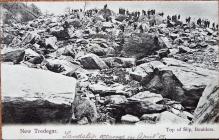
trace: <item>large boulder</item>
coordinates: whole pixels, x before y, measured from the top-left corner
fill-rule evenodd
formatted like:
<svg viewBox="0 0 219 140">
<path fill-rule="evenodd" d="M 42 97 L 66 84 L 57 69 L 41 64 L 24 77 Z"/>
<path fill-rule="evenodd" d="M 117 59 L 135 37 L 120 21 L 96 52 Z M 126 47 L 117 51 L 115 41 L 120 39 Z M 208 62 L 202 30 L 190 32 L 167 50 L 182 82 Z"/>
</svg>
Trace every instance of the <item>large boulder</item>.
<svg viewBox="0 0 219 140">
<path fill-rule="evenodd" d="M 129 57 L 134 57 L 138 59 L 140 59 L 144 57 L 146 57 L 150 55 L 156 54 L 156 50 L 157 51 L 161 49 L 166 48 L 168 47 L 162 39 L 152 34 L 144 34 L 146 33 L 140 34 L 137 33 L 133 34 L 129 37 L 126 40 L 122 51 L 122 55 Z"/>
<path fill-rule="evenodd" d="M 212 81 L 218 74 L 218 72 L 197 67 L 194 66 L 178 60 L 171 58 L 163 58 L 162 61 L 165 65 L 161 66 L 163 67 L 154 68 L 152 73 L 150 72 L 141 82 L 146 88 L 147 89 L 152 92 L 161 94 L 164 97 L 172 99 L 181 102 L 183 106 L 188 107 L 186 108 L 194 110 L 201 96 L 204 89 L 210 81 Z M 151 69 L 148 65 L 148 70 L 149 68 L 151 72 Z"/>
<path fill-rule="evenodd" d="M 217 77 L 218 73 L 219 72 L 211 70 L 200 68 L 201 67 L 196 67 L 190 64 L 171 58 L 163 58 L 162 62 L 168 67 L 163 67 L 163 70 L 171 70 L 173 73 L 182 84 L 183 88 L 188 92 L 193 90 L 204 89 L 207 85 L 207 84 L 214 79 L 211 79 Z"/>
<path fill-rule="evenodd" d="M 215 79 L 215 80 L 208 84 L 204 91 L 203 92 L 201 97 L 196 108 L 194 113 L 194 117 L 193 121 L 195 124 L 204 123 L 218 123 L 219 121 L 219 86 L 218 79 Z"/>
<path fill-rule="evenodd" d="M 96 55 L 94 54 L 87 54 L 87 55 L 80 57 L 79 60 L 81 64 L 86 69 L 104 69 L 108 68 L 108 67 L 103 60 Z"/>
<path fill-rule="evenodd" d="M 158 37 L 150 34 L 137 34 L 130 36 L 127 40 L 124 45 L 124 47 L 122 51 L 122 55 L 129 57 L 134 57 L 138 59 L 140 59 L 149 55 L 151 55 L 155 53 L 158 50 L 162 48 L 165 48 L 164 44 L 161 42 L 160 42 Z"/>
<path fill-rule="evenodd" d="M 39 123 L 52 122 L 65 123 L 70 118 L 71 114 L 71 103 L 73 102 L 75 95 L 75 89 L 76 81 L 74 78 L 68 77 L 48 71 L 37 69 L 24 67 L 24 66 L 1 64 L 1 79 L 3 84 L 1 88 L 2 90 L 1 94 L 2 98 L 3 108 L 3 123 Z"/>
<path fill-rule="evenodd" d="M 1 55 L 1 61 L 6 62 L 13 62 L 14 64 L 18 64 L 19 63 L 23 60 L 25 53 L 25 51 L 20 49 L 19 50 L 15 50 L 8 52 L 5 53 Z"/>
</svg>

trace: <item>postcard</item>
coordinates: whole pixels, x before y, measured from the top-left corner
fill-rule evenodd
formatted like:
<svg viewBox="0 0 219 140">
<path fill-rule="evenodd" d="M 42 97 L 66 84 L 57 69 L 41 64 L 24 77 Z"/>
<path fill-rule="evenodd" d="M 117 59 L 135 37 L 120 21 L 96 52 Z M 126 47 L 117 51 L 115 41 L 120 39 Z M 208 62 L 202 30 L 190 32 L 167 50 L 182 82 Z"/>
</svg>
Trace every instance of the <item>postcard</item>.
<svg viewBox="0 0 219 140">
<path fill-rule="evenodd" d="M 218 80 L 219 76 L 218 29 L 218 1 L 213 1 L 4 1 L 0 2 L 0 24 L 1 74 L 1 133 L 2 139 L 142 139 L 195 138 L 202 139 L 219 138 L 219 85 Z"/>
</svg>

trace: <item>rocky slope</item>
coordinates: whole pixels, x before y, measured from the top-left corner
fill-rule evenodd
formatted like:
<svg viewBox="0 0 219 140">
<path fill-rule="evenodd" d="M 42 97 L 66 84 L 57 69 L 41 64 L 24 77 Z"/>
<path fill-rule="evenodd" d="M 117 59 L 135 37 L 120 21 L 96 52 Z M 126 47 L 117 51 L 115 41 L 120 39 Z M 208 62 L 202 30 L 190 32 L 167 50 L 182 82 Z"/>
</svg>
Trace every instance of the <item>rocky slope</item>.
<svg viewBox="0 0 219 140">
<path fill-rule="evenodd" d="M 150 25 L 151 19 L 146 15 L 142 15 L 133 23 L 128 24 L 130 19 L 123 21 L 127 18 L 117 18 L 122 15 L 114 13 L 110 14 L 110 10 L 103 9 L 98 12 L 93 11 L 91 15 L 78 11 L 59 16 L 49 15 L 40 17 L 29 22 L 25 25 L 20 23 L 13 23 L 13 26 L 5 24 L 3 43 L 1 46 L 2 76 L 3 123 L 46 123 L 56 122 L 60 123 L 87 124 L 92 123 L 117 124 L 117 123 L 141 125 L 146 124 L 175 123 L 185 123 L 183 124 L 218 122 L 218 91 L 217 86 L 214 82 L 218 75 L 218 48 L 217 44 L 218 40 L 218 31 L 207 28 L 199 27 L 194 28 L 191 24 L 178 24 L 179 22 L 171 22 L 172 26 L 169 26 L 165 19 L 158 14 L 152 15 L 156 21 L 158 18 L 157 25 Z M 132 26 L 136 23 L 142 26 L 143 32 L 138 28 Z"/>
</svg>

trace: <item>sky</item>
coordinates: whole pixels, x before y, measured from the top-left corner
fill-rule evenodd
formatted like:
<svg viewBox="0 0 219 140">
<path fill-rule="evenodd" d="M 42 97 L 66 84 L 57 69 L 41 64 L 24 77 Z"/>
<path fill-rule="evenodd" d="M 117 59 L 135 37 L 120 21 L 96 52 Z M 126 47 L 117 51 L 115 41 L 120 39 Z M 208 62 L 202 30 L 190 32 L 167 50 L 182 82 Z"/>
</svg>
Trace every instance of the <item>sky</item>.
<svg viewBox="0 0 219 140">
<path fill-rule="evenodd" d="M 199 17 L 208 19 L 217 23 L 218 23 L 218 1 L 88 1 L 86 2 L 87 4 L 86 9 L 95 8 L 103 8 L 103 4 L 107 4 L 109 8 L 116 12 L 118 12 L 119 7 L 120 8 L 124 8 L 129 10 L 130 11 L 139 10 L 146 9 L 144 10 L 151 9 L 156 9 L 157 11 L 164 12 L 165 15 L 181 14 L 182 17 L 185 17 L 190 16 L 195 19 L 199 18 Z M 82 8 L 83 9 L 85 2 L 83 1 L 73 1 L 69 2 L 65 1 L 60 2 L 56 2 L 52 1 L 54 2 L 28 2 L 30 5 L 30 3 L 34 3 L 36 5 L 44 12 L 47 10 L 50 13 L 58 14 L 62 14 L 68 6 L 74 9 L 78 9 Z"/>
</svg>

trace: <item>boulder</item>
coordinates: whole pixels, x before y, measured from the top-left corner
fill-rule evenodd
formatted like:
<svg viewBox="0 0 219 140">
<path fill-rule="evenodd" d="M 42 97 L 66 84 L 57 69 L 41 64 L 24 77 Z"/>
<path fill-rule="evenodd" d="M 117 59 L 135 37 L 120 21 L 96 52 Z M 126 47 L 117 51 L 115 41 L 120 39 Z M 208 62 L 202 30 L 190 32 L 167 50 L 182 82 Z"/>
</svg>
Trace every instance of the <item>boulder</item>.
<svg viewBox="0 0 219 140">
<path fill-rule="evenodd" d="M 51 122 L 62 123 L 66 123 L 69 119 L 71 115 L 71 103 L 73 102 L 75 95 L 75 91 L 76 79 L 68 77 L 48 71 L 37 69 L 24 67 L 24 66 L 1 64 L 1 79 L 3 84 L 1 88 L 2 90 L 1 94 L 2 98 L 4 116 L 3 114 L 3 123 L 23 123 L 47 123 Z"/>
<path fill-rule="evenodd" d="M 52 27 L 50 34 L 56 37 L 58 41 L 59 40 L 65 40 L 70 38 L 69 31 L 66 29 L 60 28 L 56 29 L 58 28 L 53 29 Z"/>
<path fill-rule="evenodd" d="M 204 42 L 210 45 L 217 45 L 218 43 L 219 42 L 215 39 L 209 39 L 211 40 L 207 40 Z"/>
<path fill-rule="evenodd" d="M 144 63 L 136 67 L 134 71 L 132 72 L 130 72 L 130 76 L 135 80 L 140 82 L 144 79 L 148 79 L 151 75 L 151 72 L 152 74 L 154 68 L 157 68 L 165 66 L 162 62 L 158 61 L 152 61 L 148 63 Z"/>
<path fill-rule="evenodd" d="M 159 94 L 152 93 L 148 91 L 143 91 L 145 92 L 140 92 L 133 96 L 128 99 L 135 100 L 143 101 L 150 102 L 151 102 L 155 104 L 158 102 L 163 100 L 163 97 Z"/>
<path fill-rule="evenodd" d="M 160 37 L 160 41 L 161 39 L 163 43 L 164 43 L 165 47 L 170 48 L 172 48 L 172 44 L 171 43 L 167 37 Z"/>
<path fill-rule="evenodd" d="M 180 35 L 173 33 L 171 33 L 170 36 L 171 39 L 174 40 Z"/>
<path fill-rule="evenodd" d="M 164 49 L 159 49 L 161 50 L 157 51 L 157 55 L 158 54 L 160 59 L 165 58 L 163 57 L 167 57 L 170 52 L 170 49 L 166 48 Z"/>
<path fill-rule="evenodd" d="M 161 67 L 155 69 L 151 69 L 153 70 L 153 72 L 148 74 L 141 82 L 146 88 L 148 90 L 152 92 L 161 94 L 163 97 L 172 99 L 181 102 L 184 107 L 187 107 L 187 109 L 195 109 L 199 99 L 201 96 L 204 89 L 211 80 L 212 82 L 212 78 L 217 77 L 218 73 L 218 72 L 211 70 L 204 69 L 199 67 L 196 67 L 190 64 L 171 58 L 163 58 L 162 61 L 165 65 Z"/>
<path fill-rule="evenodd" d="M 109 96 L 106 96 L 106 101 L 104 101 L 112 104 L 118 104 L 123 103 L 128 101 L 124 95 L 113 95 Z"/>
<path fill-rule="evenodd" d="M 158 50 L 166 47 L 163 42 L 158 39 L 158 37 L 151 34 L 138 34 L 136 33 L 129 37 L 128 36 L 127 42 L 126 40 L 122 51 L 122 55 L 128 57 L 134 57 L 138 59 L 140 59 L 149 55 L 151 55 L 155 53 Z"/>
<path fill-rule="evenodd" d="M 116 67 L 120 67 L 127 68 L 135 66 L 135 58 L 130 58 L 116 57 L 106 57 L 108 58 L 104 58 L 103 61 L 111 68 Z"/>
<path fill-rule="evenodd" d="M 13 39 L 14 41 L 15 36 L 11 34 L 6 34 L 3 38 L 3 44 L 5 44 L 10 45 L 8 44 L 12 43 Z"/>
<path fill-rule="evenodd" d="M 84 117 L 86 117 L 89 123 L 93 123 L 97 121 L 98 116 L 97 109 L 95 103 L 90 100 L 90 99 L 86 97 L 86 93 L 81 91 L 80 89 L 79 82 L 76 87 L 76 94 L 74 100 L 72 104 L 72 120 L 82 121 Z"/>
<path fill-rule="evenodd" d="M 25 50 L 25 56 L 28 57 L 34 57 L 41 56 L 36 52 L 34 51 L 30 48 L 26 49 Z"/>
<path fill-rule="evenodd" d="M 36 56 L 29 59 L 28 62 L 32 63 L 33 64 L 41 64 L 43 62 L 44 58 L 44 56 L 42 55 L 38 56 Z"/>
<path fill-rule="evenodd" d="M 26 51 L 22 50 L 18 49 L 20 50 L 14 50 L 1 55 L 1 61 L 6 62 L 13 62 L 14 64 L 18 64 L 19 63 L 23 60 L 25 53 L 25 52 Z"/>
<path fill-rule="evenodd" d="M 121 117 L 121 122 L 124 124 L 136 123 L 136 122 L 140 121 L 138 117 L 128 114 Z"/>
<path fill-rule="evenodd" d="M 57 72 L 57 73 L 65 71 L 65 73 L 67 73 L 73 70 L 75 70 L 80 67 L 80 66 L 76 64 L 72 64 L 72 63 L 66 60 L 52 59 L 48 59 L 45 61 L 49 62 L 46 64 L 46 66 L 50 71 Z"/>
<path fill-rule="evenodd" d="M 116 16 L 115 19 L 116 20 L 120 22 L 121 22 L 128 18 L 128 16 L 120 14 Z"/>
<path fill-rule="evenodd" d="M 162 112 L 166 110 L 166 107 L 164 105 L 160 104 L 155 104 L 149 101 L 142 101 L 132 100 L 128 99 L 128 102 L 126 102 L 118 104 L 114 104 L 110 106 L 110 110 L 112 114 L 113 117 L 117 119 L 121 118 L 121 116 L 128 114 L 129 114 L 140 117 L 144 114 L 158 113 Z"/>
<path fill-rule="evenodd" d="M 40 35 L 37 34 L 37 32 L 34 31 L 30 32 L 26 33 L 26 34 L 23 39 L 22 41 L 22 45 L 24 46 L 29 43 L 33 44 L 38 40 L 40 39 Z"/>
<path fill-rule="evenodd" d="M 184 46 L 180 46 L 178 47 L 179 49 L 179 53 L 183 53 L 192 52 L 192 50 L 188 47 Z"/>
<path fill-rule="evenodd" d="M 171 58 L 163 58 L 162 61 L 167 67 L 163 67 L 163 71 L 164 69 L 169 70 L 171 70 L 180 82 L 185 90 L 188 91 L 190 91 L 194 89 L 204 89 L 211 80 L 212 82 L 212 78 L 217 77 L 218 73 L 219 72 L 211 70 L 200 68 L 201 67 L 196 67 L 190 64 Z"/>
<path fill-rule="evenodd" d="M 48 37 L 50 38 L 46 38 L 45 41 L 46 46 L 49 48 L 57 49 L 56 42 L 57 42 L 57 38 L 55 37 Z"/>
<path fill-rule="evenodd" d="M 44 61 L 44 56 L 41 55 L 29 48 L 27 49 L 25 49 L 25 61 L 27 61 L 33 64 L 38 64 L 42 63 L 43 59 Z"/>
<path fill-rule="evenodd" d="M 22 42 L 19 38 L 15 37 L 14 37 L 12 41 L 9 45 L 11 47 L 16 47 L 20 46 L 21 42 Z"/>
<path fill-rule="evenodd" d="M 188 124 L 191 122 L 187 119 L 185 119 L 174 114 L 168 111 L 165 111 L 161 113 L 159 118 L 157 119 L 157 123 L 160 124 Z"/>
<path fill-rule="evenodd" d="M 81 64 L 86 69 L 104 69 L 108 68 L 108 67 L 103 60 L 96 55 L 94 54 L 87 54 L 87 55 L 80 57 L 79 60 Z"/>
<path fill-rule="evenodd" d="M 99 94 L 101 96 L 117 95 L 125 95 L 128 94 L 124 91 L 122 90 L 126 87 L 120 84 L 116 84 L 109 86 L 108 86 L 104 83 L 98 82 L 100 83 L 95 84 L 91 84 L 89 85 L 89 89 L 95 94 Z"/>
<path fill-rule="evenodd" d="M 106 48 L 102 48 L 100 45 L 96 44 L 90 44 L 88 48 L 88 52 L 93 53 L 99 56 L 103 56 L 107 54 L 108 53 L 108 49 Z"/>
<path fill-rule="evenodd" d="M 110 22 L 103 22 L 102 24 L 103 28 L 113 28 L 113 24 Z"/>
<path fill-rule="evenodd" d="M 214 32 L 212 29 L 208 28 L 206 28 L 206 30 L 208 34 L 208 35 L 212 35 Z"/>
<path fill-rule="evenodd" d="M 218 79 L 215 79 L 215 80 L 209 83 L 206 87 L 202 94 L 201 98 L 200 98 L 197 106 L 194 112 L 194 117 L 193 121 L 195 124 L 206 123 L 218 123 L 219 121 L 219 86 Z"/>
<path fill-rule="evenodd" d="M 68 24 L 73 26 L 74 28 L 78 28 L 82 26 L 81 21 L 80 20 L 75 18 L 76 19 L 69 19 L 67 20 Z"/>
<path fill-rule="evenodd" d="M 153 114 L 143 114 L 140 119 L 141 120 L 146 120 L 156 122 L 159 117 L 160 117 L 160 113 L 155 113 Z"/>
</svg>

